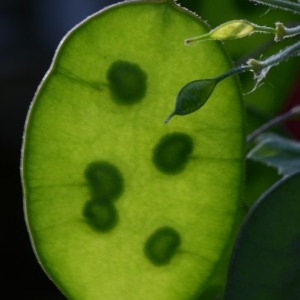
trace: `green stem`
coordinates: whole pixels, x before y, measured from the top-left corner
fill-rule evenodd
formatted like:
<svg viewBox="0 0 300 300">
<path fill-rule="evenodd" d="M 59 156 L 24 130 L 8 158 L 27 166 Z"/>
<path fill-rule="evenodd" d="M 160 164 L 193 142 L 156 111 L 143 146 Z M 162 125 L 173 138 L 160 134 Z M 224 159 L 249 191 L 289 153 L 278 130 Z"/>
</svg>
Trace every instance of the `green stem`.
<svg viewBox="0 0 300 300">
<path fill-rule="evenodd" d="M 276 125 L 285 121 L 298 115 L 300 115 L 300 106 L 296 106 L 290 110 L 289 111 L 278 116 L 272 119 L 266 123 L 247 136 L 247 142 L 249 143 L 251 142 L 262 133 L 275 125 Z"/>
<path fill-rule="evenodd" d="M 299 41 L 294 44 L 289 46 L 288 46 L 279 52 L 269 57 L 264 60 L 249 59 L 247 63 L 249 67 L 250 65 L 252 70 L 256 75 L 260 75 L 261 73 L 264 69 L 268 69 L 293 56 L 300 52 L 300 41 Z"/>
<path fill-rule="evenodd" d="M 236 67 L 235 67 L 224 73 L 214 78 L 214 81 L 215 79 L 217 83 L 230 76 L 235 74 L 239 74 L 243 72 L 248 71 L 252 69 L 252 66 L 248 65 L 241 65 Z"/>
<path fill-rule="evenodd" d="M 256 32 L 258 33 L 273 34 L 275 33 L 275 29 L 273 27 L 263 26 L 257 24 L 251 23 L 251 24 L 255 29 L 256 30 L 252 33 Z"/>
<path fill-rule="evenodd" d="M 286 38 L 290 38 L 300 34 L 300 25 L 292 27 L 287 27 L 283 24 L 279 22 L 277 22 L 276 25 L 276 32 L 275 41 L 279 41 Z"/>
<path fill-rule="evenodd" d="M 295 35 L 300 34 L 300 25 L 293 27 L 290 28 L 286 27 L 285 28 L 286 37 L 294 36 Z"/>
<path fill-rule="evenodd" d="M 298 3 L 293 2 L 284 0 L 249 0 L 256 3 L 262 4 L 275 8 L 277 8 L 294 12 L 299 14 L 300 12 L 300 4 Z"/>
</svg>

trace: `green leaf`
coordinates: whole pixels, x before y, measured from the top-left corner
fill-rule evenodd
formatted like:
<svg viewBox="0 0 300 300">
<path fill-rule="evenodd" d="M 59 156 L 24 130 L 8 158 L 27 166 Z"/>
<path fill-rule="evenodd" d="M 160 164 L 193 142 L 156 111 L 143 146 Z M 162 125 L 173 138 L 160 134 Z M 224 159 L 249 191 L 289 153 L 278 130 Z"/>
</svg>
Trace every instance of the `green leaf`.
<svg viewBox="0 0 300 300">
<path fill-rule="evenodd" d="M 258 144 L 248 153 L 247 158 L 264 163 L 265 164 L 272 167 L 277 168 L 279 174 L 286 175 L 299 171 L 300 171 L 300 143 L 296 141 L 286 138 L 280 136 L 276 134 L 270 133 L 260 135 L 258 138 Z"/>
<path fill-rule="evenodd" d="M 299 187 L 300 181 L 300 173 L 294 173 L 294 174 L 284 178 L 278 182 L 264 194 L 261 197 L 249 212 L 245 220 L 235 245 L 229 270 L 225 300 L 254 300 L 263 300 L 267 299 L 278 300 L 295 300 L 299 298 L 300 292 L 300 258 L 299 254 L 300 246 L 300 191 Z"/>
<path fill-rule="evenodd" d="M 174 99 L 182 87 L 196 78 L 212 77 L 230 68 L 228 60 L 219 44 L 212 42 L 199 49 L 184 46 L 186 36 L 207 32 L 207 28 L 196 16 L 177 6 L 171 1 L 132 1 L 110 7 L 89 18 L 69 33 L 60 45 L 50 69 L 38 90 L 29 114 L 25 134 L 22 165 L 26 215 L 28 226 L 37 256 L 48 275 L 69 299 L 123 299 L 164 300 L 189 299 L 201 294 L 217 265 L 230 237 L 239 205 L 242 182 L 244 144 L 243 109 L 239 87 L 235 79 L 228 79 L 216 88 L 210 100 L 201 111 L 175 120 L 166 126 L 163 121 L 172 108 Z"/>
</svg>

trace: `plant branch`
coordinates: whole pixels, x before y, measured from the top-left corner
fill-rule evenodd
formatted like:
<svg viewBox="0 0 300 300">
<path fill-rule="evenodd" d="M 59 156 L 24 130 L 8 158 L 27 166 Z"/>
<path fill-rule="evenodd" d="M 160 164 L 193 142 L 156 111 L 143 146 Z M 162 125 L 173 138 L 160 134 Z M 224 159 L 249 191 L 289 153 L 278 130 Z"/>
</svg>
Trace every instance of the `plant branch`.
<svg viewBox="0 0 300 300">
<path fill-rule="evenodd" d="M 300 4 L 298 3 L 293 2 L 284 0 L 249 0 L 251 1 L 259 4 L 263 4 L 273 8 L 277 8 L 289 11 L 300 14 Z"/>
<path fill-rule="evenodd" d="M 264 76 L 270 68 L 291 57 L 298 54 L 300 51 L 300 41 L 297 42 L 287 47 L 277 53 L 273 55 L 272 55 L 264 60 L 249 59 L 247 63 L 251 68 L 255 75 L 257 79 L 263 78 Z"/>
<path fill-rule="evenodd" d="M 278 116 L 272 119 L 266 123 L 247 136 L 247 142 L 250 143 L 262 133 L 275 125 L 276 125 L 294 117 L 298 115 L 300 116 L 300 106 L 296 106 L 289 110 L 289 111 Z"/>
<path fill-rule="evenodd" d="M 233 75 L 242 73 L 243 72 L 252 70 L 252 66 L 251 66 L 247 64 L 245 65 L 241 65 L 231 69 L 228 71 L 214 78 L 214 81 L 215 79 L 217 83 L 228 77 Z"/>
<path fill-rule="evenodd" d="M 286 38 L 290 38 L 300 34 L 300 25 L 292 27 L 288 27 L 284 26 L 285 25 L 280 22 L 278 22 L 274 25 L 276 25 L 276 30 L 275 41 L 280 41 Z"/>
</svg>

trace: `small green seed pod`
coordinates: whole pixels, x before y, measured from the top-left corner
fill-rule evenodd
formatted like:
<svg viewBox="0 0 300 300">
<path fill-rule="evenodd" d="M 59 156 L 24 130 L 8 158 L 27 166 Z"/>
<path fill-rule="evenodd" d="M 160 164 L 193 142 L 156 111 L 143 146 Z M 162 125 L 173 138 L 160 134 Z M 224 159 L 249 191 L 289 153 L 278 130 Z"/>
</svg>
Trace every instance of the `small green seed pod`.
<svg viewBox="0 0 300 300">
<path fill-rule="evenodd" d="M 227 22 L 226 22 L 215 28 L 210 31 L 210 32 L 197 37 L 189 38 L 184 42 L 188 45 L 197 42 L 201 42 L 209 40 L 229 40 L 242 38 L 250 35 L 254 33 L 268 33 L 275 34 L 275 29 L 270 27 L 257 25 L 246 20 L 232 20 Z"/>
<path fill-rule="evenodd" d="M 185 85 L 180 91 L 177 97 L 174 111 L 169 115 L 165 121 L 166 124 L 174 115 L 184 115 L 192 113 L 200 108 L 204 105 L 211 95 L 215 87 L 218 82 L 216 79 L 207 79 L 205 80 L 199 80 L 193 81 Z"/>
</svg>

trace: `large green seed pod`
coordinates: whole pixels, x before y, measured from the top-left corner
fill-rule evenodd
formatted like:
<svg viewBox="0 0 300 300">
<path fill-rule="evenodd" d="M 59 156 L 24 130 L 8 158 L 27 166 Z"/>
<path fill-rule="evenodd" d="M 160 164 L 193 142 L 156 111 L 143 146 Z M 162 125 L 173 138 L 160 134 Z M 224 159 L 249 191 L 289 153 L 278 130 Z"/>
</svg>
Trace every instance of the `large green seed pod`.
<svg viewBox="0 0 300 300">
<path fill-rule="evenodd" d="M 68 34 L 58 49 L 51 67 L 38 90 L 28 117 L 24 142 L 23 163 L 23 180 L 27 223 L 37 256 L 48 275 L 69 299 L 108 300 L 172 300 L 191 299 L 202 293 L 228 242 L 239 205 L 243 166 L 243 108 L 237 81 L 232 77 L 218 85 L 209 101 L 199 112 L 183 117 L 177 117 L 169 124 L 164 124 L 164 120 L 171 110 L 177 94 L 185 84 L 199 78 L 215 77 L 231 67 L 219 44 L 212 42 L 196 47 L 185 47 L 184 39 L 207 32 L 207 28 L 198 17 L 179 7 L 169 0 L 157 1 L 131 1 L 108 8 L 89 18 Z"/>
</svg>

